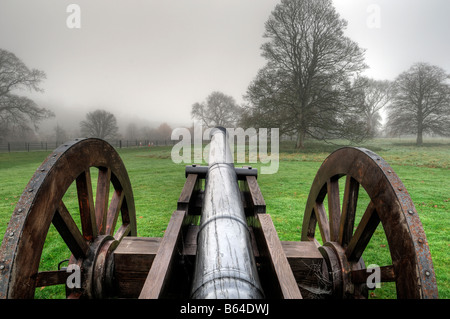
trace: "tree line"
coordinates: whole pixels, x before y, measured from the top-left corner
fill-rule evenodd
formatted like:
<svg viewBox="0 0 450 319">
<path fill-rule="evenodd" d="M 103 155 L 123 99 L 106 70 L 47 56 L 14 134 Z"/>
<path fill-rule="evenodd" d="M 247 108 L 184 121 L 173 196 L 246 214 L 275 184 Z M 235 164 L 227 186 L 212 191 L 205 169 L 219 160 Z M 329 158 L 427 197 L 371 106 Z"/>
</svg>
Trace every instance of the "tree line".
<svg viewBox="0 0 450 319">
<path fill-rule="evenodd" d="M 172 128 L 166 123 L 161 123 L 158 127 L 140 126 L 132 122 L 127 125 L 123 134 L 120 134 L 116 116 L 112 113 L 102 109 L 97 109 L 86 114 L 85 119 L 80 122 L 80 135 L 86 137 L 95 137 L 107 140 L 118 140 L 139 141 L 158 142 L 170 141 L 171 139 Z M 59 136 L 58 140 L 64 140 L 68 139 L 68 135 L 63 128 L 56 126 L 56 136 Z"/>
<path fill-rule="evenodd" d="M 364 49 L 344 34 L 348 23 L 341 18 L 330 0 L 282 0 L 275 7 L 265 24 L 264 41 L 261 47 L 261 54 L 267 61 L 249 85 L 244 96 L 244 103 L 240 106 L 233 97 L 219 91 L 211 92 L 203 102 L 197 102 L 191 106 L 191 118 L 199 120 L 206 126 L 220 125 L 227 127 L 279 128 L 281 135 L 296 137 L 296 148 L 304 148 L 306 139 L 324 140 L 343 139 L 358 142 L 375 137 L 381 130 L 381 112 L 387 112 L 387 121 L 383 130 L 391 135 L 412 134 L 417 135 L 417 145 L 422 145 L 424 134 L 433 134 L 441 136 L 450 136 L 450 75 L 441 67 L 418 61 L 392 81 L 380 81 L 362 75 L 368 67 L 365 63 Z M 41 91 L 40 85 L 47 75 L 42 71 L 29 68 L 11 52 L 0 49 L 0 140 L 36 129 L 41 121 L 54 115 L 51 111 L 40 107 L 30 99 L 16 94 L 22 90 Z M 88 113 L 80 125 L 81 135 L 105 138 L 115 138 L 118 133 L 117 121 L 114 115 L 103 109 Z M 168 137 L 171 128 L 165 123 L 157 128 L 140 128 L 130 123 L 125 133 L 130 138 L 153 134 Z M 55 135 L 60 136 L 66 133 L 58 125 L 55 129 Z"/>
</svg>

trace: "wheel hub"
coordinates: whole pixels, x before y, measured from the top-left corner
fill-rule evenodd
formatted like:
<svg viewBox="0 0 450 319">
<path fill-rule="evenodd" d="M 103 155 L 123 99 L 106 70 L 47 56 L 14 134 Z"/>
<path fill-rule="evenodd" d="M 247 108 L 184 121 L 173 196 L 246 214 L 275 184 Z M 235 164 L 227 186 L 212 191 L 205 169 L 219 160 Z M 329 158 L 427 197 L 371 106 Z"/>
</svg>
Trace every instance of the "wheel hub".
<svg viewBox="0 0 450 319">
<path fill-rule="evenodd" d="M 333 293 L 332 292 L 333 297 L 339 299 L 343 298 L 345 299 L 363 297 L 367 298 L 367 289 L 365 284 L 354 284 L 352 281 L 352 271 L 365 268 L 364 262 L 361 258 L 358 262 L 354 263 L 349 262 L 344 249 L 338 242 L 328 242 L 318 248 L 324 258 L 328 269 L 329 279 Z"/>
<path fill-rule="evenodd" d="M 67 295 L 70 297 L 80 296 L 84 298 L 104 298 L 112 295 L 114 289 L 113 284 L 113 272 L 114 268 L 112 252 L 117 248 L 119 241 L 115 240 L 114 237 L 107 235 L 102 235 L 97 237 L 91 245 L 88 256 L 81 260 L 75 260 L 70 264 L 75 264 L 80 267 L 81 281 L 81 288 L 67 288 Z"/>
</svg>

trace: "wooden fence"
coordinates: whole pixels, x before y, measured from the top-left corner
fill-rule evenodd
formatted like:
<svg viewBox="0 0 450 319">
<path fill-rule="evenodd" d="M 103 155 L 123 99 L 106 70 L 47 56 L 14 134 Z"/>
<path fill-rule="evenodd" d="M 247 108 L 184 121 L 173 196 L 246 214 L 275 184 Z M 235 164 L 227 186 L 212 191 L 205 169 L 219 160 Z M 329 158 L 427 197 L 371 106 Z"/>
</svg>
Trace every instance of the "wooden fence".
<svg viewBox="0 0 450 319">
<path fill-rule="evenodd" d="M 0 152 L 16 152 L 20 151 L 24 152 L 37 151 L 39 150 L 44 151 L 52 151 L 60 145 L 64 143 L 64 141 L 48 142 L 29 142 L 25 141 L 23 142 L 0 142 Z M 108 141 L 113 147 L 118 148 L 142 147 L 157 146 L 170 146 L 175 144 L 179 141 L 165 140 L 164 141 L 158 140 L 154 141 L 150 140 L 136 140 L 132 141 L 126 140 L 114 140 L 112 141 Z"/>
</svg>

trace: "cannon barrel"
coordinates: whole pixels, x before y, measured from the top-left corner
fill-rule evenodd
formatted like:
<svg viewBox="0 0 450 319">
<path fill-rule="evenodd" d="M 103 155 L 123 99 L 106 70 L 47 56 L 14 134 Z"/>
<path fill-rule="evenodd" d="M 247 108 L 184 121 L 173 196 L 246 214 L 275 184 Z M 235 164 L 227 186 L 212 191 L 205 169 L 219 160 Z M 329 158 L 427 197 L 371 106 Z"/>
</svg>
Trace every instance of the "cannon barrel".
<svg viewBox="0 0 450 319">
<path fill-rule="evenodd" d="M 197 254 L 191 295 L 192 299 L 259 299 L 264 298 L 252 249 L 251 239 L 242 202 L 236 174 L 226 132 L 224 128 L 214 128 L 211 132 L 211 138 L 208 170 L 205 187 L 199 233 L 197 239 Z"/>
</svg>

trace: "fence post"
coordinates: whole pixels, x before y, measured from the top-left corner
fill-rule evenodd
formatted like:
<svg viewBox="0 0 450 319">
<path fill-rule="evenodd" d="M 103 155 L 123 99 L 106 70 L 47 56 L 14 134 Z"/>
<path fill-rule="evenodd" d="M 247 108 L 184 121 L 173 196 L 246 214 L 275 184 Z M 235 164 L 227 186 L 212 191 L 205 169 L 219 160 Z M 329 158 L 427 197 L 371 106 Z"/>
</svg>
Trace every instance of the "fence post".
<svg viewBox="0 0 450 319">
<path fill-rule="evenodd" d="M 9 141 L 8 143 L 8 153 L 12 152 L 11 151 L 11 146 Z"/>
</svg>

